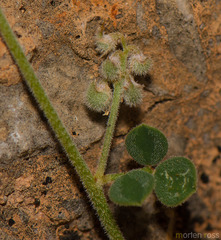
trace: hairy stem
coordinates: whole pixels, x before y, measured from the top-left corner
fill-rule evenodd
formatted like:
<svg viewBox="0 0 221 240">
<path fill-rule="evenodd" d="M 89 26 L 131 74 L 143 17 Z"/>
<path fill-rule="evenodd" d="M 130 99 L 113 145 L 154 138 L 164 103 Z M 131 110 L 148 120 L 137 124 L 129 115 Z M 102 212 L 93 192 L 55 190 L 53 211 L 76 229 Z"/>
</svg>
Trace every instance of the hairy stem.
<svg viewBox="0 0 221 240">
<path fill-rule="evenodd" d="M 127 173 L 121 172 L 123 173 L 118 173 L 108 174 L 104 175 L 102 179 L 102 184 L 106 184 L 114 181 L 118 178 L 126 174 Z M 151 174 L 153 174 L 153 169 L 151 167 L 147 166 L 146 166 L 142 168 L 138 168 L 145 171 Z"/>
<path fill-rule="evenodd" d="M 106 184 L 114 181 L 121 176 L 125 175 L 125 173 L 116 173 L 114 174 L 107 174 L 103 176 L 103 181 L 102 179 L 103 184 Z"/>
<path fill-rule="evenodd" d="M 68 157 L 73 164 L 83 184 L 94 207 L 97 212 L 101 222 L 108 235 L 111 240 L 123 240 L 124 238 L 117 225 L 113 217 L 108 205 L 102 189 L 98 185 L 95 181 L 93 176 L 91 172 L 80 154 L 78 150 L 72 141 L 71 137 L 65 128 L 49 100 L 44 90 L 39 81 L 35 75 L 33 70 L 26 58 L 10 27 L 0 8 L 0 32 L 6 43 L 19 68 L 26 82 L 44 113 L 47 118 L 49 123 L 56 134 Z"/>
<path fill-rule="evenodd" d="M 102 152 L 97 169 L 95 176 L 97 179 L 98 183 L 102 181 L 101 180 L 104 175 L 104 174 L 106 167 L 110 149 L 113 136 L 116 123 L 118 115 L 119 108 L 120 104 L 122 88 L 122 80 L 120 81 L 115 83 L 114 86 L 114 90 L 112 103 L 106 131 L 105 136 Z"/>
</svg>

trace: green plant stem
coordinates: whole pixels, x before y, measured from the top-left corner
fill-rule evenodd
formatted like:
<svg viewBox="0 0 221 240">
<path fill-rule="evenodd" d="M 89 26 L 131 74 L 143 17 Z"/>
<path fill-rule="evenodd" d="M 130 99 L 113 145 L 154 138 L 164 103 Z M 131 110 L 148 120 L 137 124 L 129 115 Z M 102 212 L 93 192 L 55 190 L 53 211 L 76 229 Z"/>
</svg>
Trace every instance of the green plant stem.
<svg viewBox="0 0 221 240">
<path fill-rule="evenodd" d="M 124 238 L 117 225 L 113 217 L 108 205 L 102 189 L 98 185 L 95 181 L 93 176 L 91 172 L 80 154 L 78 150 L 72 141 L 71 137 L 65 128 L 45 93 L 43 88 L 35 75 L 33 70 L 26 58 L 10 27 L 0 8 L 0 32 L 6 43 L 19 68 L 27 84 L 32 92 L 38 103 L 40 107 L 43 111 L 56 135 L 64 149 L 68 157 L 75 167 L 78 174 L 99 217 L 102 224 L 108 235 L 111 240 L 123 240 Z"/>
<path fill-rule="evenodd" d="M 102 184 L 106 184 L 114 181 L 121 176 L 125 175 L 126 173 L 123 172 L 121 173 L 107 174 L 103 176 L 102 180 Z M 138 168 L 141 170 L 143 170 L 151 174 L 153 174 L 154 170 L 153 172 L 153 169 L 150 168 L 152 167 L 146 166 L 142 168 Z"/>
<path fill-rule="evenodd" d="M 125 175 L 125 173 L 117 173 L 113 174 L 107 174 L 103 176 L 103 178 L 102 183 L 105 184 L 109 183 L 113 181 L 114 181 L 121 176 Z"/>
<path fill-rule="evenodd" d="M 95 176 L 99 184 L 102 184 L 102 178 L 104 175 L 104 174 L 106 167 L 110 149 L 113 136 L 116 123 L 118 115 L 119 108 L 120 104 L 122 88 L 122 80 L 115 83 L 114 84 L 114 90 L 112 103 L 106 131 L 104 141 L 101 155 L 97 169 Z"/>
<path fill-rule="evenodd" d="M 112 140 L 118 115 L 119 108 L 120 106 L 121 96 L 123 87 L 124 79 L 126 75 L 126 72 L 127 58 L 129 50 L 127 48 L 126 42 L 124 38 L 124 37 L 120 40 L 122 40 L 122 44 L 124 49 L 121 55 L 120 54 L 121 68 L 122 73 L 121 78 L 121 79 L 113 84 L 114 88 L 114 90 L 111 108 L 106 130 L 104 142 L 101 155 L 95 176 L 96 179 L 98 184 L 102 185 L 103 183 L 102 181 L 105 171 L 110 150 Z"/>
<path fill-rule="evenodd" d="M 151 174 L 153 174 L 154 170 L 149 166 L 146 166 L 142 168 L 141 169 Z"/>
</svg>

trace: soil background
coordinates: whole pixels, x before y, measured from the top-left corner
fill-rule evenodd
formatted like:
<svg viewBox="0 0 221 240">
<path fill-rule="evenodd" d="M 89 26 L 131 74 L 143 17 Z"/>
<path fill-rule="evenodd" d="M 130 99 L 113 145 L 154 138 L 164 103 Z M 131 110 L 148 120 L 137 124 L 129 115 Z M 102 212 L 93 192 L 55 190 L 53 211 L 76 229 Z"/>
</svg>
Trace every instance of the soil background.
<svg viewBox="0 0 221 240">
<path fill-rule="evenodd" d="M 172 232 L 175 240 L 177 233 L 183 233 L 183 238 L 194 239 L 220 239 L 221 235 L 221 18 L 221 0 L 118 0 L 19 0 L 15 1 L 1 0 L 0 5 L 6 16 L 24 51 L 64 124 L 83 155 L 93 172 L 96 168 L 97 160 L 100 154 L 107 116 L 87 110 L 84 103 L 85 92 L 89 83 L 95 79 L 100 79 L 99 69 L 102 59 L 96 51 L 94 35 L 101 26 L 107 33 L 118 31 L 126 35 L 129 43 L 137 44 L 143 52 L 153 60 L 153 67 L 148 76 L 135 79 L 144 86 L 144 96 L 142 105 L 136 108 L 130 108 L 122 104 L 107 172 L 125 171 L 137 167 L 125 150 L 124 139 L 129 130 L 142 122 L 162 130 L 169 141 L 169 151 L 166 157 L 182 155 L 192 159 L 198 169 L 198 191 L 184 204 L 174 209 L 168 209 L 161 205 L 153 193 L 141 208 L 122 208 L 110 205 L 127 240 L 140 240 L 167 239 Z M 107 240 L 72 165 L 70 164 L 43 115 L 24 82 L 2 39 L 0 39 L 0 223 L 0 239 L 11 240 L 25 239 L 66 240 Z"/>
</svg>

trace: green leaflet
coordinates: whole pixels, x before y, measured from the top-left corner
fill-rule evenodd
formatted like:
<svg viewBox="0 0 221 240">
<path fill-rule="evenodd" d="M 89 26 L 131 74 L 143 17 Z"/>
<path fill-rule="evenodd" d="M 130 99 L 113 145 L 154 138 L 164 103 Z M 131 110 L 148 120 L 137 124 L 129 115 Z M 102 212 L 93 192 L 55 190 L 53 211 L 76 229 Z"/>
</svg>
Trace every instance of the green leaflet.
<svg viewBox="0 0 221 240">
<path fill-rule="evenodd" d="M 148 196 L 152 191 L 154 186 L 154 180 L 153 176 L 149 173 L 143 170 L 137 169 L 138 170 L 133 170 L 122 176 L 118 178 L 117 179 L 112 185 L 109 191 L 109 196 L 111 200 L 115 203 L 119 205 L 128 206 L 141 206 L 143 202 Z"/>
<path fill-rule="evenodd" d="M 159 200 L 165 205 L 170 207 L 174 207 L 182 203 L 196 191 L 196 187 L 197 177 L 196 170 L 194 165 L 189 159 L 182 157 L 174 157 L 169 159 L 158 165 L 156 169 L 154 174 L 155 182 L 155 192 Z"/>
<path fill-rule="evenodd" d="M 168 149 L 168 145 L 166 137 L 157 129 L 154 128 L 146 125 L 145 124 L 141 124 L 130 131 L 125 141 L 127 150 L 130 155 L 134 158 L 134 160 L 140 164 L 145 165 L 155 165 L 159 163 L 163 158 L 166 154 Z"/>
</svg>

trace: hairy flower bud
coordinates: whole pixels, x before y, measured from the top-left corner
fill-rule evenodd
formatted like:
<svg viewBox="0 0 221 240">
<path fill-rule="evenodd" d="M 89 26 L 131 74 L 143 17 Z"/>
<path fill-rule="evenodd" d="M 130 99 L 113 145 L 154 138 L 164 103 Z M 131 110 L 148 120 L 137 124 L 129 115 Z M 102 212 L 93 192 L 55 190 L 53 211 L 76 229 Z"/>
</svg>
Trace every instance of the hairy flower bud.
<svg viewBox="0 0 221 240">
<path fill-rule="evenodd" d="M 95 81 L 91 83 L 87 91 L 86 100 L 87 107 L 91 109 L 99 112 L 108 110 L 109 107 L 111 102 L 112 96 L 112 92 L 109 86 L 106 82 L 102 81 Z"/>
<path fill-rule="evenodd" d="M 121 59 L 120 54 L 123 52 L 120 50 L 118 50 L 114 52 L 109 56 L 110 61 L 114 63 L 119 70 L 121 66 Z"/>
<path fill-rule="evenodd" d="M 97 50 L 101 52 L 104 56 L 105 55 L 115 50 L 118 44 L 125 40 L 124 35 L 118 32 L 115 33 L 105 34 L 99 31 L 96 37 L 97 39 Z"/>
<path fill-rule="evenodd" d="M 111 60 L 107 59 L 108 60 L 105 60 L 101 66 L 101 72 L 104 78 L 108 81 L 112 82 L 116 80 L 118 78 L 119 74 L 119 69 L 117 67 Z"/>
<path fill-rule="evenodd" d="M 142 87 L 133 80 L 132 76 L 129 76 L 130 80 L 125 82 L 125 83 L 123 95 L 124 99 L 126 104 L 132 107 L 133 106 L 135 106 L 141 103 L 142 101 Z"/>
<path fill-rule="evenodd" d="M 102 37 L 98 37 L 97 40 L 97 50 L 101 52 L 104 55 L 110 52 L 115 50 L 116 46 L 117 42 L 116 44 L 115 38 L 114 40 L 113 37 L 107 34 L 103 34 Z"/>
<path fill-rule="evenodd" d="M 129 67 L 131 71 L 132 72 L 137 75 L 146 75 L 150 69 L 152 64 L 151 65 L 151 60 L 147 58 L 141 53 L 142 54 L 136 54 L 132 55 L 129 59 Z"/>
</svg>

